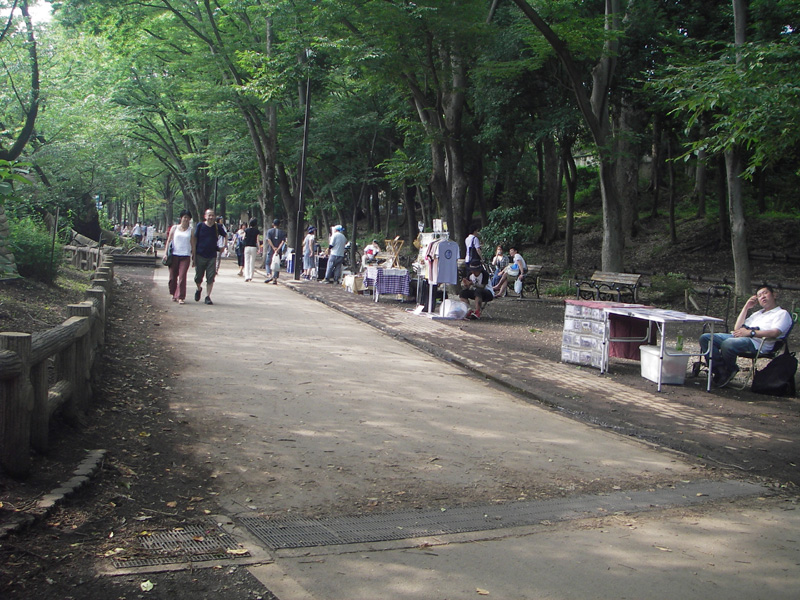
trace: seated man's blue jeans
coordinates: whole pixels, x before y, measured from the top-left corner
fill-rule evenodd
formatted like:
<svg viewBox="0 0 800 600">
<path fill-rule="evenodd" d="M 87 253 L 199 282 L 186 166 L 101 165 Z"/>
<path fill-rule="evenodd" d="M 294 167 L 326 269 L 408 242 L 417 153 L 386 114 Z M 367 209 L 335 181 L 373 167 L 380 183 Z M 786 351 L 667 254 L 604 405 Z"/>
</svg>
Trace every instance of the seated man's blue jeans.
<svg viewBox="0 0 800 600">
<path fill-rule="evenodd" d="M 736 360 L 739 355 L 755 352 L 756 348 L 751 338 L 745 337 L 735 337 L 729 333 L 715 333 L 712 348 L 712 359 L 715 365 L 715 370 L 717 370 L 716 366 L 721 364 L 721 369 L 726 373 L 730 373 L 736 369 Z M 699 342 L 702 353 L 707 351 L 711 334 L 706 333 L 701 336 Z"/>
</svg>

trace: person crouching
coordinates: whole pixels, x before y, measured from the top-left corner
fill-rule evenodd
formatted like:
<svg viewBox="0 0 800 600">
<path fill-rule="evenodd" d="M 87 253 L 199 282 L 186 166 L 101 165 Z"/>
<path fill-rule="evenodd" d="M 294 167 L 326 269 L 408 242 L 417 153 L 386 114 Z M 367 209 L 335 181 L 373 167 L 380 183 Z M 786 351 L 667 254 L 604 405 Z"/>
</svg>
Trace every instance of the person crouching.
<svg viewBox="0 0 800 600">
<path fill-rule="evenodd" d="M 480 319 L 482 306 L 494 299 L 494 295 L 490 282 L 491 278 L 488 272 L 478 257 L 473 257 L 468 264 L 468 273 L 466 277 L 461 280 L 462 290 L 459 296 L 462 300 L 466 300 L 468 305 L 470 300 L 474 301 L 475 308 L 470 310 L 467 314 L 467 318 L 476 319 Z"/>
</svg>

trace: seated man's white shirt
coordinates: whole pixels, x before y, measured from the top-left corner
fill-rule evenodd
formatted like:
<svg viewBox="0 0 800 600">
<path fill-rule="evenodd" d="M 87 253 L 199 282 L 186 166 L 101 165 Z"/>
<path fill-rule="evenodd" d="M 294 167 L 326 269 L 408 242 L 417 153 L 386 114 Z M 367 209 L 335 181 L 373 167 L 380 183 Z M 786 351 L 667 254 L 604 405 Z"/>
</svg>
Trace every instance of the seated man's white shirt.
<svg viewBox="0 0 800 600">
<path fill-rule="evenodd" d="M 763 331 L 775 329 L 779 329 L 781 333 L 780 337 L 786 334 L 792 326 L 792 319 L 790 314 L 785 310 L 780 307 L 776 307 L 769 311 L 759 310 L 748 317 L 744 322 L 744 326 L 749 327 L 757 327 Z M 752 339 L 757 349 L 763 345 L 762 352 L 768 352 L 774 347 L 774 341 L 770 339 L 757 338 Z"/>
<path fill-rule="evenodd" d="M 512 262 L 506 269 L 507 276 L 513 278 L 523 275 L 527 272 L 527 265 L 524 259 L 518 252 L 514 257 Z"/>
<path fill-rule="evenodd" d="M 520 253 L 516 253 L 514 257 L 514 263 L 518 264 L 521 273 L 526 273 L 528 269 L 526 262 Z"/>
</svg>

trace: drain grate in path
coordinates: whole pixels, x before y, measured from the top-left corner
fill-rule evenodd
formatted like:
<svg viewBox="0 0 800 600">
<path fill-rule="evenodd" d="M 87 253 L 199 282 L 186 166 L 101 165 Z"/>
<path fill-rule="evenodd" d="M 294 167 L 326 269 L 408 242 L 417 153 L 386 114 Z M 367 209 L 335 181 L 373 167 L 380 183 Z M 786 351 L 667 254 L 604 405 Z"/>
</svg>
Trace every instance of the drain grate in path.
<svg viewBox="0 0 800 600">
<path fill-rule="evenodd" d="M 764 491 L 759 485 L 733 481 L 720 482 L 702 481 L 649 491 L 623 491 L 607 494 L 493 505 L 426 510 L 411 510 L 380 514 L 312 519 L 270 520 L 258 517 L 243 517 L 239 520 L 256 537 L 272 550 L 357 543 L 388 541 L 428 536 L 491 530 L 604 515 L 619 512 L 637 512 L 681 506 L 688 506 L 723 499 L 757 494 Z"/>
<path fill-rule="evenodd" d="M 139 538 L 140 548 L 131 556 L 120 556 L 112 559 L 112 564 L 117 568 L 144 567 L 187 562 L 200 562 L 210 560 L 222 560 L 250 556 L 249 551 L 240 547 L 232 537 L 213 524 L 206 527 L 192 525 L 170 531 L 158 532 Z"/>
</svg>

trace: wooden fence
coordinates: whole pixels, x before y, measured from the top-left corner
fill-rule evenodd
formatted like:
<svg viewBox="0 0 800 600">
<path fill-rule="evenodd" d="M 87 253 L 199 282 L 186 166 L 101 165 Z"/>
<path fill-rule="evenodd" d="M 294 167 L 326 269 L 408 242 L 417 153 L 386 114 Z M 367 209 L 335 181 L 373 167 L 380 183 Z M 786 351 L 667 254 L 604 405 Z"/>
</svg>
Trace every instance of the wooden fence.
<svg viewBox="0 0 800 600">
<path fill-rule="evenodd" d="M 96 360 L 104 343 L 106 312 L 112 289 L 114 261 L 112 257 L 105 257 L 96 249 L 79 258 L 79 268 L 90 269 L 96 266 L 92 287 L 86 291 L 86 301 L 69 305 L 69 318 L 61 324 L 47 331 L 34 334 L 7 332 L 0 333 L 0 466 L 10 476 L 23 477 L 29 473 L 31 449 L 41 453 L 47 450 L 51 416 L 59 409 L 67 420 L 79 424 L 92 396 L 92 383 L 96 368 Z"/>
<path fill-rule="evenodd" d="M 77 269 L 86 270 L 95 270 L 101 265 L 104 254 L 100 248 L 96 247 L 70 246 L 64 246 L 65 261 Z"/>
</svg>

